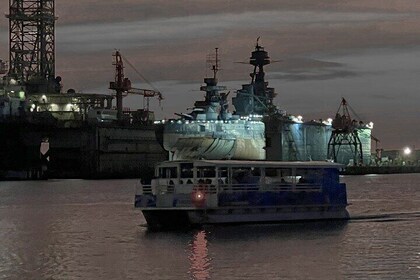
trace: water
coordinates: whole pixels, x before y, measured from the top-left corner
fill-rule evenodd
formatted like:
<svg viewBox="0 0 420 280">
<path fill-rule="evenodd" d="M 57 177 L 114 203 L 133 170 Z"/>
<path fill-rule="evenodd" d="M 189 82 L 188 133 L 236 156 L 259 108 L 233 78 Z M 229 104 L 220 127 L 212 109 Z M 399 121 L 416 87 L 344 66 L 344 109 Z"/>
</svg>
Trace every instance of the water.
<svg viewBox="0 0 420 280">
<path fill-rule="evenodd" d="M 348 184 L 349 210 L 353 219 L 347 223 L 325 222 L 267 225 L 207 226 L 201 229 L 172 232 L 148 232 L 142 214 L 132 206 L 136 180 L 87 181 L 83 180 L 57 180 L 26 182 L 0 182 L 0 279 L 236 279 L 420 279 L 420 174 L 400 174 L 398 175 L 350 176 L 342 178 Z"/>
</svg>

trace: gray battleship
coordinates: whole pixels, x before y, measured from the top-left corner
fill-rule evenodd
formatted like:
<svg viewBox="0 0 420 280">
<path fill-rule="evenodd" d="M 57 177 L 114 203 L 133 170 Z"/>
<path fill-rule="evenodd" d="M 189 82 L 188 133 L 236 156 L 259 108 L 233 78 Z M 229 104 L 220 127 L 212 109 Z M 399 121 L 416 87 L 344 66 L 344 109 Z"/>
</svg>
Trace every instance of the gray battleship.
<svg viewBox="0 0 420 280">
<path fill-rule="evenodd" d="M 226 93 L 226 87 L 218 85 L 217 73 L 219 68 L 217 48 L 214 63 L 212 66 L 213 77 L 204 78 L 205 85 L 201 86 L 200 90 L 205 92 L 205 100 L 196 101 L 191 112 L 187 113 L 177 114 L 179 118 L 157 123 L 162 134 L 160 138 L 164 149 L 169 151 L 169 160 L 192 159 L 196 158 L 207 159 L 246 159 L 261 160 L 265 159 L 265 131 L 264 124 L 261 120 L 262 116 L 255 114 L 247 114 L 245 115 L 233 114 L 229 111 L 227 98 L 230 93 Z"/>
<path fill-rule="evenodd" d="M 371 153 L 371 132 L 372 126 L 361 123 L 357 125 L 359 144 L 354 147 L 353 142 L 341 143 L 332 143 L 331 139 L 335 130 L 332 119 L 304 121 L 303 117 L 289 114 L 275 106 L 273 101 L 276 96 L 274 88 L 270 87 L 265 79 L 264 66 L 270 64 L 271 60 L 267 51 L 257 42 L 248 63 L 253 66 L 250 83 L 242 85 L 241 89 L 236 92 L 236 96 L 231 99 L 235 109 L 235 114 L 228 113 L 227 108 L 226 94 L 219 93 L 226 88 L 218 86 L 216 77 L 217 63 L 214 68 L 214 77 L 205 79 L 206 85 L 200 88 L 207 93 L 205 101 L 197 101 L 193 111 L 189 114 L 180 114 L 181 118 L 161 123 L 158 136 L 165 150 L 170 151 L 170 159 L 190 159 L 194 158 L 213 159 L 259 159 L 293 161 L 305 161 L 333 159 L 338 162 L 346 164 L 369 164 Z M 331 146 L 340 151 L 337 155 L 332 156 L 330 151 Z M 361 155 L 355 160 L 356 149 Z"/>
</svg>

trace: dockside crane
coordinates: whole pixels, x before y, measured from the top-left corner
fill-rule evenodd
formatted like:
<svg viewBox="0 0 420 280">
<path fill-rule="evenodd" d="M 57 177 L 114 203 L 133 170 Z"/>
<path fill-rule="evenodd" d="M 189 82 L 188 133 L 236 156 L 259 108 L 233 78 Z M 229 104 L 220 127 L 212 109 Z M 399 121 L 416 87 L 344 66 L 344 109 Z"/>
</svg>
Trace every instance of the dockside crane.
<svg viewBox="0 0 420 280">
<path fill-rule="evenodd" d="M 378 143 L 382 142 L 377 138 L 375 136 L 371 135 L 371 140 L 375 141 L 375 146 L 376 156 L 376 160 L 381 160 L 381 154 L 382 150 L 383 149 L 379 148 L 379 144 Z"/>
<path fill-rule="evenodd" d="M 328 157 L 336 162 L 338 158 L 339 153 L 342 146 L 348 146 L 352 150 L 353 154 L 353 159 L 356 164 L 363 164 L 363 159 L 362 144 L 358 134 L 359 122 L 351 117 L 349 110 L 349 106 L 346 100 L 343 97 L 341 102 L 334 119 L 333 118 L 332 126 L 333 130 L 328 144 Z"/>
<path fill-rule="evenodd" d="M 149 99 L 155 97 L 158 99 L 160 105 L 163 99 L 163 95 L 159 91 L 155 90 L 147 89 L 133 88 L 130 80 L 124 76 L 124 65 L 123 58 L 119 50 L 114 52 L 113 56 L 115 57 L 113 65 L 115 65 L 115 81 L 111 82 L 109 88 L 116 91 L 115 92 L 117 108 L 117 117 L 120 122 L 122 120 L 123 110 L 123 98 L 129 94 L 143 95 L 143 112 L 142 121 L 148 121 L 149 117 L 150 107 L 149 108 L 150 103 Z M 133 67 L 135 71 L 139 74 L 137 70 L 128 62 L 129 65 Z"/>
</svg>

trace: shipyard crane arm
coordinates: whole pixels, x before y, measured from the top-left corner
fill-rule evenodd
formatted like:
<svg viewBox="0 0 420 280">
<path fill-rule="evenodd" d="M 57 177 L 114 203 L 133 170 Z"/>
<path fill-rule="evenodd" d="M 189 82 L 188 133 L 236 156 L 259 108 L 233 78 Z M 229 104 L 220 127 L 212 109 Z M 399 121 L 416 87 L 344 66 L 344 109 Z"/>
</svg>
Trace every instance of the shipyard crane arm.
<svg viewBox="0 0 420 280">
<path fill-rule="evenodd" d="M 142 95 L 144 99 L 143 102 L 143 110 L 149 112 L 149 99 L 155 97 L 156 97 L 159 102 L 159 106 L 161 107 L 161 101 L 164 99 L 162 94 L 158 91 L 147 89 L 132 88 L 127 91 L 128 94 Z"/>
<path fill-rule="evenodd" d="M 351 132 L 355 129 L 357 125 L 357 121 L 351 118 L 349 111 L 348 104 L 345 98 L 342 98 L 342 100 L 334 118 L 332 124 L 333 129 L 340 131 L 347 132 Z"/>
<path fill-rule="evenodd" d="M 375 136 L 371 135 L 371 139 L 378 143 L 382 142 L 377 138 Z"/>
<path fill-rule="evenodd" d="M 380 150 L 378 143 L 382 142 L 381 141 L 373 135 L 370 135 L 371 140 L 375 141 L 375 149 L 378 153 L 378 150 Z"/>
<path fill-rule="evenodd" d="M 117 101 L 118 120 L 121 120 L 122 116 L 122 98 L 130 94 L 135 94 L 143 96 L 143 112 L 149 112 L 149 99 L 156 96 L 159 101 L 159 105 L 161 108 L 161 102 L 163 98 L 162 94 L 154 88 L 153 90 L 145 89 L 133 88 L 130 80 L 124 76 L 124 64 L 123 60 L 129 64 L 135 71 L 139 75 L 147 82 L 147 81 L 140 73 L 128 60 L 124 58 L 118 50 L 114 54 L 115 59 L 113 65 L 115 65 L 115 80 L 112 82 L 110 82 L 110 89 L 115 90 L 115 94 Z"/>
</svg>

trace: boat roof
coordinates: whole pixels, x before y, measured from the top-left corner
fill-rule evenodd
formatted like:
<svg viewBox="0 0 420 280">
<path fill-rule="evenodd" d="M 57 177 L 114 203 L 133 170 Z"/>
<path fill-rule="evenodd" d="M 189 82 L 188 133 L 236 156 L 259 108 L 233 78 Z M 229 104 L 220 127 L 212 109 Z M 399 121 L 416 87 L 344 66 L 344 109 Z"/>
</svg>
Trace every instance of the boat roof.
<svg viewBox="0 0 420 280">
<path fill-rule="evenodd" d="M 342 168 L 345 166 L 342 164 L 325 161 L 267 161 L 263 160 L 259 161 L 245 160 L 178 160 L 176 161 L 167 161 L 163 162 L 158 165 L 160 167 L 169 166 L 173 166 L 182 163 L 192 163 L 196 166 L 214 166 L 237 167 L 255 167 L 290 168 L 332 168 L 337 169 Z"/>
</svg>

